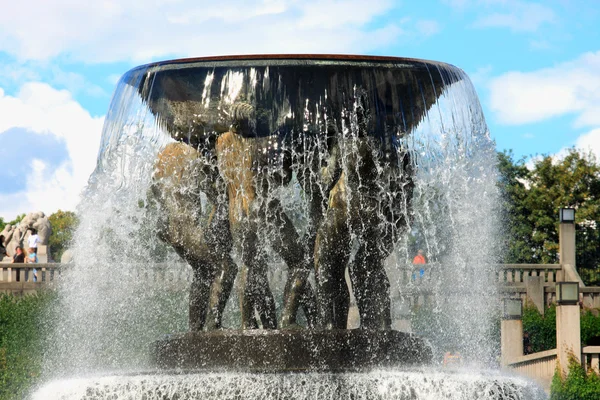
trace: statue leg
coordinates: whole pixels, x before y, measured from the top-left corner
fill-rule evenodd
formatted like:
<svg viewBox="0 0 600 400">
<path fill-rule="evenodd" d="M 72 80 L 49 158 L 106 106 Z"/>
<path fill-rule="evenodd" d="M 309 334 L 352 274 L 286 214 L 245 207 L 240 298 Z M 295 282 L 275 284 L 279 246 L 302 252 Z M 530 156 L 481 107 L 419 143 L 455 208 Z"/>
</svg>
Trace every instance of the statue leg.
<svg viewBox="0 0 600 400">
<path fill-rule="evenodd" d="M 319 229 L 315 245 L 315 263 L 320 324 L 326 329 L 346 329 L 349 303 L 349 292 L 345 280 L 345 271 L 351 252 L 351 241 L 349 227 L 347 223 L 348 219 L 347 209 L 343 187 L 343 176 L 331 192 L 329 206 L 326 216 Z"/>
<path fill-rule="evenodd" d="M 206 330 L 218 329 L 222 328 L 222 320 L 224 311 L 232 291 L 238 267 L 232 259 L 228 257 L 222 261 L 216 273 L 211 286 L 209 298 L 209 309 L 207 317 L 206 326 Z"/>
<path fill-rule="evenodd" d="M 391 315 L 390 284 L 383 264 L 384 258 L 380 254 L 377 247 L 377 242 L 371 237 L 363 237 L 353 263 L 350 265 L 349 272 L 360 316 L 361 328 L 366 329 L 376 329 L 380 330 L 391 329 Z"/>
<path fill-rule="evenodd" d="M 217 206 L 213 206 L 213 211 L 208 223 L 207 234 L 208 240 L 214 250 L 215 259 L 218 260 L 210 291 L 209 302 L 209 308 L 207 316 L 206 325 L 206 330 L 216 329 L 220 329 L 222 326 L 223 313 L 232 290 L 237 272 L 237 266 L 231 256 L 232 240 L 229 228 L 228 214 L 222 212 L 218 212 Z"/>
<path fill-rule="evenodd" d="M 314 325 L 316 316 L 316 300 L 308 279 L 311 269 L 310 260 L 306 257 L 305 248 L 291 221 L 284 212 L 279 201 L 275 199 L 269 202 L 268 211 L 274 221 L 276 233 L 272 234 L 275 238 L 271 243 L 272 247 L 282 258 L 288 266 L 288 276 L 284 290 L 283 307 L 281 319 L 281 324 L 283 328 L 296 326 L 298 310 L 302 305 L 309 325 Z"/>
<path fill-rule="evenodd" d="M 270 289 L 267 275 L 266 260 L 261 257 L 260 263 L 253 269 L 251 281 L 254 305 L 260 318 L 263 329 L 277 329 L 277 324 L 275 300 Z"/>
<path fill-rule="evenodd" d="M 207 311 L 207 301 L 209 297 L 210 289 L 210 280 L 206 279 L 206 272 L 205 268 L 195 266 L 193 269 L 193 279 L 190 287 L 189 302 L 189 327 L 191 331 L 201 331 L 204 327 Z"/>
<path fill-rule="evenodd" d="M 155 167 L 154 181 L 148 197 L 160 204 L 161 217 L 157 231 L 158 236 L 172 247 L 193 268 L 193 276 L 190 289 L 189 304 L 189 314 L 190 330 L 202 330 L 205 326 L 211 283 L 215 277 L 218 262 L 214 254 L 220 254 L 212 243 L 209 245 L 206 234 L 212 229 L 202 222 L 202 205 L 197 189 L 208 180 L 201 168 L 205 165 L 198 152 L 186 144 L 180 143 L 173 143 L 168 145 L 159 153 Z"/>
<path fill-rule="evenodd" d="M 247 226 L 242 229 L 238 229 L 239 235 L 237 247 L 242 260 L 242 269 L 239 281 L 240 295 L 240 308 L 242 320 L 242 329 L 255 329 L 258 327 L 255 316 L 255 311 L 258 312 L 263 328 L 268 329 L 277 329 L 275 301 L 268 284 L 266 264 L 264 259 L 257 249 L 257 242 L 256 227 Z M 237 235 L 234 232 L 234 239 Z"/>
</svg>

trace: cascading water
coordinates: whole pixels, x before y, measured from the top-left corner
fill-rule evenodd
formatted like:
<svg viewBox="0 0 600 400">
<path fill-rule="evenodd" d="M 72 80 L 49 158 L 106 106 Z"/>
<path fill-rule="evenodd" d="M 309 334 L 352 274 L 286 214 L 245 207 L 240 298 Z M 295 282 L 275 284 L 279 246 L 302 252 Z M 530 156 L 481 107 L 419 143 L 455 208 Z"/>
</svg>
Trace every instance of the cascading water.
<svg viewBox="0 0 600 400">
<path fill-rule="evenodd" d="M 340 397 L 420 399 L 543 399 L 543 393 L 525 380 L 476 371 L 495 367 L 499 340 L 493 331 L 498 295 L 493 272 L 500 253 L 497 237 L 499 200 L 496 186 L 495 151 L 477 97 L 466 74 L 447 64 L 399 58 L 268 56 L 260 57 L 184 60 L 142 66 L 126 73 L 120 81 L 106 119 L 97 167 L 78 211 L 81 220 L 73 249 L 75 262 L 62 276 L 55 345 L 46 358 L 47 377 L 54 379 L 36 392 L 35 399 L 94 399 L 291 398 Z M 432 343 L 432 366 L 371 368 L 367 371 L 283 373 L 157 371 L 150 358 L 150 345 L 167 334 L 189 330 L 277 328 L 317 331 L 359 326 L 370 331 L 388 330 L 407 318 Z M 465 367 L 459 370 L 440 369 L 442 354 L 450 348 L 461 352 Z M 429 262 L 422 272 L 409 265 L 418 247 L 424 250 Z M 428 294 L 425 304 L 413 301 L 418 294 Z M 226 276 L 236 279 L 230 295 Z M 318 305 L 311 310 L 311 287 Z"/>
</svg>

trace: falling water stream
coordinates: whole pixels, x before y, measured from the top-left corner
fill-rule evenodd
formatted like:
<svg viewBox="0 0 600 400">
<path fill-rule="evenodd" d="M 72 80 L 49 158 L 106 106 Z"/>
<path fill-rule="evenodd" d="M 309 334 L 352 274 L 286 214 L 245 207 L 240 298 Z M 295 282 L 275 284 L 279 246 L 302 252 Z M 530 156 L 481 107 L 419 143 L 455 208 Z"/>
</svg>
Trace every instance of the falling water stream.
<svg viewBox="0 0 600 400">
<path fill-rule="evenodd" d="M 528 381 L 498 373 L 499 339 L 495 323 L 498 318 L 498 290 L 494 272 L 502 251 L 498 236 L 500 222 L 495 149 L 474 89 L 464 71 L 447 64 L 408 59 L 288 58 L 251 57 L 247 59 L 186 60 L 152 64 L 128 71 L 120 80 L 106 118 L 97 166 L 78 210 L 80 221 L 73 247 L 74 263 L 61 277 L 56 328 L 45 364 L 46 383 L 34 395 L 34 399 L 174 399 L 269 398 L 528 399 L 544 398 L 543 392 Z M 411 320 L 414 333 L 427 337 L 434 352 L 431 366 L 338 373 L 265 374 L 156 370 L 149 357 L 150 344 L 167 334 L 188 331 L 188 300 L 192 270 L 158 234 L 170 210 L 154 198 L 151 186 L 156 183 L 156 161 L 167 147 L 179 142 L 196 150 L 203 165 L 226 181 L 223 160 L 242 160 L 245 154 L 219 155 L 215 143 L 232 131 L 238 134 L 253 158 L 246 171 L 242 161 L 230 168 L 235 177 L 252 171 L 255 190 L 250 221 L 256 232 L 256 248 L 264 262 L 278 318 L 289 267 L 276 249 L 281 233 L 276 212 L 268 206 L 276 201 L 291 222 L 311 263 L 314 236 L 333 209 L 347 229 L 348 266 L 358 269 L 363 243 L 380 258 L 389 283 L 392 327 L 404 327 Z M 197 198 L 198 209 L 190 211 L 198 221 L 205 221 L 211 208 L 206 182 L 177 189 Z M 223 328 L 240 329 L 239 274 L 223 315 Z M 441 364 L 445 351 L 460 351 L 464 363 L 458 368 L 444 368 Z M 240 269 L 249 245 L 243 240 L 230 251 Z M 428 261 L 423 273 L 410 264 L 418 249 L 423 249 Z M 360 326 L 353 294 L 349 328 Z M 330 196 L 337 189 L 341 206 L 333 207 Z M 236 193 L 244 200 L 248 195 L 241 184 Z M 217 198 L 226 204 L 226 192 L 220 191 Z M 318 280 L 312 272 L 308 280 L 314 287 Z M 306 317 L 300 311 L 299 324 L 306 325 Z"/>
</svg>

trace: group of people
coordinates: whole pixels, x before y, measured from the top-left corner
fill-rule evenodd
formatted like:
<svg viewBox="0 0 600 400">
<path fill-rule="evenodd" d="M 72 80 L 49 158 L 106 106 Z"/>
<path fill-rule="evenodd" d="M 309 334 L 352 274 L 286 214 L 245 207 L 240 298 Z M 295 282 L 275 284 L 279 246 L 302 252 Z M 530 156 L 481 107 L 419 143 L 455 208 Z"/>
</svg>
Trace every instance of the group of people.
<svg viewBox="0 0 600 400">
<path fill-rule="evenodd" d="M 30 231 L 31 233 L 27 240 L 28 244 L 27 251 L 26 253 L 21 245 L 17 245 L 13 254 L 11 263 L 37 263 L 38 261 L 37 253 L 38 245 L 41 242 L 36 230 L 32 228 Z M 8 254 L 5 245 L 5 237 L 0 234 L 0 259 L 4 258 Z M 33 267 L 33 281 L 37 282 L 37 270 Z M 19 281 L 19 274 L 17 274 L 17 281 Z"/>
</svg>

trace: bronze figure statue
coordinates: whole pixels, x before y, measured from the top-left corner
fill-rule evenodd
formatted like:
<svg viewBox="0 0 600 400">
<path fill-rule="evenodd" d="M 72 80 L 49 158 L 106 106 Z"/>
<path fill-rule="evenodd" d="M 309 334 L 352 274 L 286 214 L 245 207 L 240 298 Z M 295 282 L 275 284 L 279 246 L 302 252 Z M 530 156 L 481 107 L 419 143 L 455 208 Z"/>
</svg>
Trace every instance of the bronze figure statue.
<svg viewBox="0 0 600 400">
<path fill-rule="evenodd" d="M 464 78 L 447 66 L 418 60 L 370 57 L 340 59 L 324 56 L 313 59 L 259 56 L 239 62 L 235 57 L 192 60 L 141 67 L 123 79 L 135 87 L 160 124 L 175 141 L 159 153 L 152 192 L 164 212 L 159 233 L 195 270 L 190 299 L 190 324 L 193 330 L 218 328 L 238 268 L 231 255 L 236 254 L 241 265 L 238 278 L 242 328 L 296 328 L 299 310 L 305 314 L 308 326 L 329 329 L 346 329 L 351 292 L 344 275 L 348 272 L 363 328 L 385 330 L 391 328 L 389 281 L 383 264 L 409 223 L 415 160 L 408 143 L 410 135 L 446 87 Z M 276 302 L 267 281 L 268 247 L 288 265 L 280 322 L 276 317 Z M 302 230 L 286 212 L 276 192 L 291 185 L 299 185 L 307 217 Z M 204 210 L 199 197 L 202 191 L 208 200 Z M 314 270 L 316 294 L 308 278 Z"/>
</svg>

